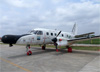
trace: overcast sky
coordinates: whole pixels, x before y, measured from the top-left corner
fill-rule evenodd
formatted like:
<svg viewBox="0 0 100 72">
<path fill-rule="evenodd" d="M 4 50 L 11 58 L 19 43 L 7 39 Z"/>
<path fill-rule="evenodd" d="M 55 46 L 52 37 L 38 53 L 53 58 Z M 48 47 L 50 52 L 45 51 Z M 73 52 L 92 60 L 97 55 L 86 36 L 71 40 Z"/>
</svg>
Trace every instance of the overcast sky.
<svg viewBox="0 0 100 72">
<path fill-rule="evenodd" d="M 78 34 L 86 33 L 91 32 L 95 32 L 97 35 L 100 34 L 100 1 L 98 0 L 0 0 L 0 36 L 2 36 L 6 34 L 24 34 L 28 32 L 30 30 L 36 28 L 43 28 L 56 29 L 64 31 L 71 31 L 75 21 L 78 27 Z"/>
</svg>

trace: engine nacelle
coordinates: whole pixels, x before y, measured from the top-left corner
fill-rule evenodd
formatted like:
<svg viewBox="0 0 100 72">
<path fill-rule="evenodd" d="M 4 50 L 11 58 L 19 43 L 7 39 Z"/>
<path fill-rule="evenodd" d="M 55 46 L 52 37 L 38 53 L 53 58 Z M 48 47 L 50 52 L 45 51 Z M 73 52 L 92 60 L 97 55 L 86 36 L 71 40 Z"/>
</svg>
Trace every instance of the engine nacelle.
<svg viewBox="0 0 100 72">
<path fill-rule="evenodd" d="M 67 39 L 62 37 L 57 37 L 57 42 L 58 46 L 66 46 L 68 43 Z"/>
</svg>

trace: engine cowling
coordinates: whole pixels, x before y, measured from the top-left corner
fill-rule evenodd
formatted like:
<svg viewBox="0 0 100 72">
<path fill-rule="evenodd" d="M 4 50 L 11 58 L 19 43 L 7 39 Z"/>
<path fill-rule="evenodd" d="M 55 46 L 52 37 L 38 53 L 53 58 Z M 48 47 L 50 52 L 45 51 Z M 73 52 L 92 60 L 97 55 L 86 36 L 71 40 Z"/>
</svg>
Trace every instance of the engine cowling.
<svg viewBox="0 0 100 72">
<path fill-rule="evenodd" d="M 68 43 L 67 39 L 62 37 L 57 37 L 57 42 L 58 46 L 66 46 Z"/>
</svg>

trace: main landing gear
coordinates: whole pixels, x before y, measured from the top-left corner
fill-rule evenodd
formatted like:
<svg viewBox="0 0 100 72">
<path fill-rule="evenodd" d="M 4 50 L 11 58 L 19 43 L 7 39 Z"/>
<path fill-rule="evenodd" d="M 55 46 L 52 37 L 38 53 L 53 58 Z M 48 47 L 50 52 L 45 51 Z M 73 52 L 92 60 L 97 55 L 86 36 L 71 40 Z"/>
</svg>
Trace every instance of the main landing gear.
<svg viewBox="0 0 100 72">
<path fill-rule="evenodd" d="M 69 54 L 70 53 L 72 52 L 72 48 L 68 46 L 66 46 L 68 50 Z"/>
<path fill-rule="evenodd" d="M 42 48 L 42 50 L 45 50 L 46 49 L 46 45 L 43 45 Z"/>
<path fill-rule="evenodd" d="M 32 51 L 30 49 L 30 45 L 26 45 L 26 49 L 27 55 L 32 55 Z"/>
</svg>

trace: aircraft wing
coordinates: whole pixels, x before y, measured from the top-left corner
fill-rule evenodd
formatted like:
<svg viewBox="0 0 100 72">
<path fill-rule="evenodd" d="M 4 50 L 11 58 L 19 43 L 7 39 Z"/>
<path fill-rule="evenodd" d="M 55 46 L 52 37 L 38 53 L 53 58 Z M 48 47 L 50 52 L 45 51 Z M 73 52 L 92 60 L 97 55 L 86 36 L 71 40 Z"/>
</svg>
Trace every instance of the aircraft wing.
<svg viewBox="0 0 100 72">
<path fill-rule="evenodd" d="M 78 38 L 70 40 L 68 40 L 68 45 L 72 45 L 74 43 L 79 41 L 83 41 L 92 39 L 96 39 L 100 38 L 100 34 L 99 36 L 90 37 L 89 39 L 89 37 L 85 38 L 87 37 L 83 38 Z"/>
<path fill-rule="evenodd" d="M 76 35 L 75 38 L 84 37 L 91 35 L 89 34 L 94 34 L 94 32 L 89 32 L 91 33 L 80 34 L 82 35 Z"/>
</svg>

